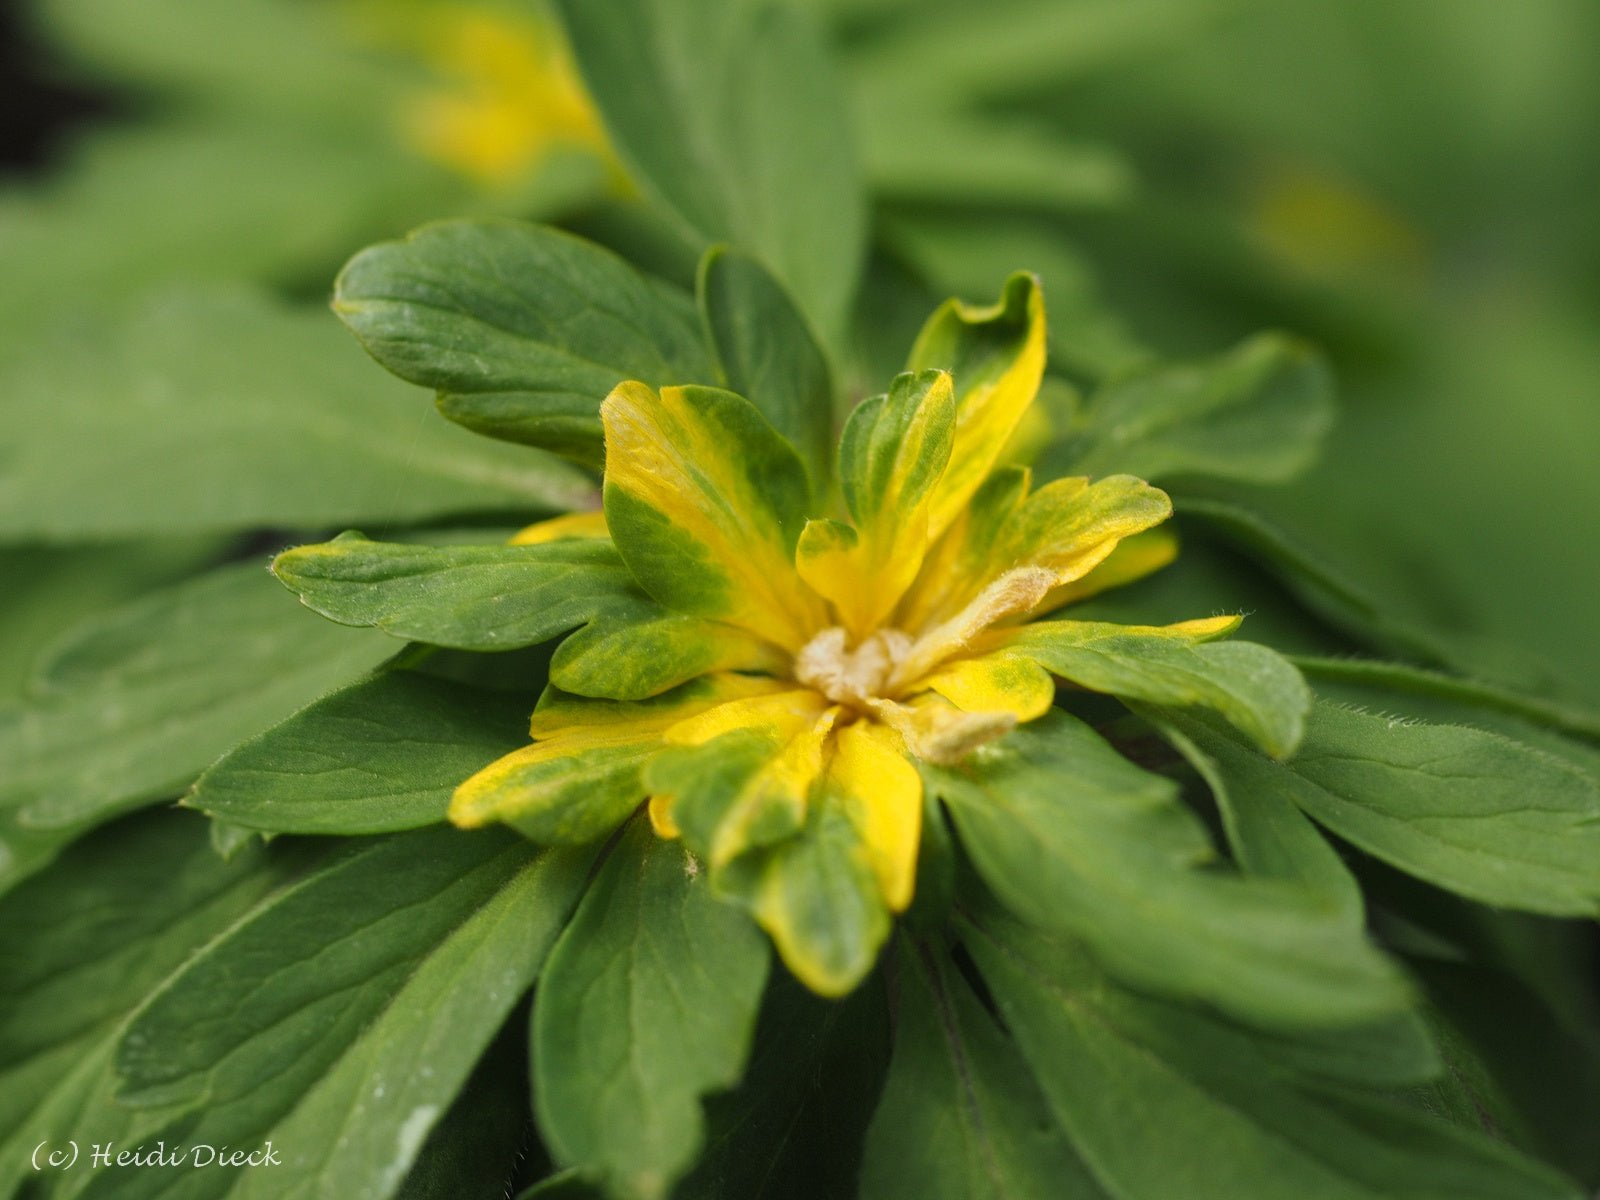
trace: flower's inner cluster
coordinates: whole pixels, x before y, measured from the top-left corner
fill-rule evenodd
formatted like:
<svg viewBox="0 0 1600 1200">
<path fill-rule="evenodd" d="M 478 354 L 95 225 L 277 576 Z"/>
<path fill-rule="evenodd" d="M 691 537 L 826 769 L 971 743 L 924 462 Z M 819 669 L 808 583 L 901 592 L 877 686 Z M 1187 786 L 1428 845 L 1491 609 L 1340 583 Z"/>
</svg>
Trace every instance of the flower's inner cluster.
<svg viewBox="0 0 1600 1200">
<path fill-rule="evenodd" d="M 840 626 L 831 626 L 821 631 L 804 646 L 794 660 L 793 673 L 797 681 L 816 690 L 832 702 L 864 713 L 869 712 L 876 701 L 894 699 L 890 686 L 898 668 L 906 659 L 913 646 L 913 638 L 902 630 L 890 628 L 873 633 L 853 648 L 849 647 L 847 630 Z"/>
<path fill-rule="evenodd" d="M 1042 600 L 1056 581 L 1053 572 L 1024 566 L 1004 573 L 950 618 L 915 636 L 894 626 L 876 630 L 852 645 L 848 631 L 838 624 L 821 630 L 794 656 L 792 678 L 844 709 L 843 716 L 875 719 L 899 731 L 913 751 L 931 761 L 952 762 L 1015 726 L 1015 717 L 1010 713 L 964 712 L 945 707 L 907 703 L 926 688 L 926 679 L 947 661 L 969 648 L 975 639 L 993 624 L 1029 611 Z"/>
</svg>

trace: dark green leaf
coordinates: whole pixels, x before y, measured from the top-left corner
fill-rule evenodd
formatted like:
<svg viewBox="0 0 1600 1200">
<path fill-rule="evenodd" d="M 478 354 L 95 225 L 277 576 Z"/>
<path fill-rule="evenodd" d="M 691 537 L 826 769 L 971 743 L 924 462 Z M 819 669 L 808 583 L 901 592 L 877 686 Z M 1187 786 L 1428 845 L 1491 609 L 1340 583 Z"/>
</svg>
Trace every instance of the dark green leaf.
<svg viewBox="0 0 1600 1200">
<path fill-rule="evenodd" d="M 1600 739 L 1600 713 L 1575 704 L 1522 693 L 1497 684 L 1403 664 L 1360 659 L 1296 657 L 1296 665 L 1320 684 L 1345 685 L 1362 690 L 1368 696 L 1380 692 L 1392 695 L 1403 704 L 1429 706 L 1431 701 L 1447 707 L 1456 720 L 1475 709 L 1479 720 L 1499 714 L 1588 739 Z"/>
<path fill-rule="evenodd" d="M 905 944 L 893 1060 L 882 1099 L 869 1129 L 860 1194 L 864 1200 L 1101 1200 L 1107 1196 L 1078 1158 L 1046 1106 L 1020 1052 L 941 953 Z"/>
<path fill-rule="evenodd" d="M 241 827 L 276 832 L 368 835 L 443 821 L 454 787 L 492 760 L 528 742 L 528 697 L 488 691 L 404 671 L 390 671 L 333 693 L 232 750 L 202 776 L 184 803 Z"/>
<path fill-rule="evenodd" d="M 336 896 L 325 893 L 294 918 L 332 929 L 333 936 L 296 937 L 281 913 L 275 936 L 301 948 L 296 955 L 256 951 L 261 961 L 277 960 L 264 979 L 246 980 L 253 989 L 238 1011 L 244 1015 L 276 1013 L 280 1021 L 240 1047 L 246 1055 L 258 1048 L 276 1065 L 291 1057 L 295 1026 L 320 1011 L 322 1020 L 340 1030 L 365 1007 L 368 1020 L 352 1044 L 346 1031 L 336 1043 L 318 1038 L 306 1057 L 322 1060 L 322 1071 L 289 1116 L 271 1127 L 284 1148 L 282 1168 L 249 1174 L 230 1196 L 268 1200 L 383 1198 L 392 1195 L 489 1041 L 541 968 L 585 882 L 591 856 L 584 852 L 547 852 L 531 862 L 522 846 L 463 872 L 454 846 L 436 843 L 436 850 L 416 847 L 380 866 L 375 859 L 363 886 L 386 902 L 353 904 L 345 925 Z M 342 1005 L 327 1009 L 328 975 L 348 965 L 353 990 Z M 501 882 L 496 891 L 471 898 L 488 871 Z M 167 1015 L 182 1006 L 173 998 L 182 980 L 163 998 Z M 477 836 L 450 830 L 438 838 L 471 842 Z M 135 1030 L 163 1009 L 153 1007 Z M 407 886 L 394 878 L 414 876 Z M 349 876 L 337 888 L 354 886 Z"/>
<path fill-rule="evenodd" d="M 772 976 L 761 1010 L 748 1070 L 737 1089 L 707 1100 L 707 1148 L 694 1170 L 673 1192 L 674 1200 L 856 1200 L 862 1138 L 881 1089 L 889 1055 L 889 1011 L 881 978 L 874 976 L 840 1002 L 818 998 L 786 972 Z"/>
<path fill-rule="evenodd" d="M 1259 757 L 1223 731 L 1194 720 L 1184 728 L 1220 765 L 1233 788 L 1285 796 L 1335 833 L 1365 851 L 1423 879 L 1485 903 L 1550 915 L 1591 916 L 1600 913 L 1600 781 L 1562 760 L 1511 739 L 1476 729 L 1418 723 L 1354 712 L 1323 701 L 1314 706 L 1305 742 L 1295 759 L 1283 765 Z"/>
<path fill-rule="evenodd" d="M 709 252 L 701 263 L 697 288 L 699 305 L 713 352 L 729 389 L 748 398 L 799 451 L 816 489 L 820 489 L 828 477 L 833 439 L 833 386 L 829 365 L 803 317 L 781 285 L 753 257 L 720 246 Z"/>
<path fill-rule="evenodd" d="M 599 403 L 620 382 L 633 378 L 654 387 L 714 381 L 690 297 L 643 275 L 603 248 L 553 229 L 506 221 L 451 221 L 424 226 L 402 241 L 381 243 L 360 253 L 345 267 L 336 284 L 334 309 L 378 361 L 401 378 L 436 389 L 443 414 L 479 432 L 548 449 L 593 466 L 602 461 Z"/>
<path fill-rule="evenodd" d="M 506 1200 L 533 1136 L 525 1061 L 525 1023 L 515 1011 L 506 1027 L 485 1052 L 446 1113 L 435 1124 L 402 1183 L 393 1193 L 395 1200 Z"/>
<path fill-rule="evenodd" d="M 841 335 L 857 279 L 866 233 L 865 206 L 846 119 L 843 89 L 818 32 L 799 8 L 767 3 L 723 3 L 719 0 L 575 0 L 559 3 L 582 73 L 629 172 L 706 241 L 726 241 L 759 257 L 786 284 L 808 316 L 829 339 Z"/>
<path fill-rule="evenodd" d="M 553 952 L 535 1000 L 532 1049 L 536 1104 L 542 1130 L 557 1161 L 601 1176 L 612 1195 L 643 1200 L 664 1197 L 698 1152 L 705 1131 L 700 1096 L 735 1084 L 744 1066 L 768 961 L 766 943 L 745 915 L 714 897 L 696 862 L 677 844 L 657 839 L 643 821 L 635 821 L 613 851 Z"/>
<path fill-rule="evenodd" d="M 11 1195 L 24 1178 L 35 1178 L 29 1160 L 36 1144 L 85 1136 L 101 1142 L 117 1138 L 125 1119 L 108 1105 L 110 1056 L 130 1012 L 195 950 L 283 880 L 300 858 L 248 854 L 226 863 L 208 847 L 204 820 L 189 814 L 162 813 L 137 816 L 92 835 L 65 852 L 60 861 L 0 901 L 0 1131 L 0 1194 Z"/>
<path fill-rule="evenodd" d="M 1040 468 L 1048 475 L 1126 473 L 1157 481 L 1198 476 L 1264 483 L 1289 480 L 1310 464 L 1334 419 L 1331 377 L 1325 363 L 1304 344 L 1277 334 L 1253 337 L 1225 355 L 1206 363 L 1152 368 L 1117 378 L 1101 387 L 1080 414 L 1077 427 L 1044 454 Z"/>
<path fill-rule="evenodd" d="M 1600 1179 L 1600 1145 L 1593 1136 L 1593 1114 L 1600 1110 L 1600 1041 L 1592 1029 L 1575 1033 L 1538 994 L 1510 973 L 1467 963 L 1424 961 L 1412 963 L 1428 993 L 1431 1020 L 1439 1034 L 1450 1074 L 1418 1097 L 1426 1108 L 1453 1116 L 1470 1128 L 1486 1128 L 1524 1151 L 1554 1163 L 1593 1188 Z"/>
<path fill-rule="evenodd" d="M 263 526 L 334 525 L 362 520 L 405 521 L 480 510 L 546 511 L 576 507 L 592 489 L 580 472 L 540 452 L 495 446 L 455 430 L 408 403 L 407 389 L 385 379 L 348 346 L 326 314 L 292 310 L 251 291 L 211 289 L 165 293 L 113 318 L 84 315 L 0 369 L 9 417 L 0 436 L 0 538 L 66 540 L 217 531 Z"/>
<path fill-rule="evenodd" d="M 1284 587 L 1313 613 L 1336 628 L 1386 652 L 1432 664 L 1464 665 L 1457 650 L 1445 639 L 1406 616 L 1396 605 L 1370 595 L 1361 584 L 1351 581 L 1340 568 L 1325 561 L 1281 529 L 1238 504 L 1179 495 L 1176 504 L 1179 520 L 1196 522 L 1225 539 L 1278 578 Z"/>
<path fill-rule="evenodd" d="M 1296 882 L 1323 896 L 1355 926 L 1363 924 L 1365 913 L 1359 884 L 1321 832 L 1289 799 L 1274 790 L 1232 786 L 1230 777 L 1223 767 L 1186 732 L 1190 726 L 1180 714 L 1139 707 L 1135 710 L 1152 722 L 1165 738 L 1177 748 L 1203 778 L 1217 804 L 1230 847 L 1237 862 L 1247 873 Z"/>
<path fill-rule="evenodd" d="M 35 696 L 0 712 L 0 760 L 7 764 L 0 788 L 0 879 L 11 881 L 44 862 L 62 845 L 96 822 L 141 803 L 177 793 L 224 751 L 260 729 L 284 718 L 328 690 L 363 674 L 393 652 L 394 643 L 375 634 L 354 633 L 309 618 L 255 565 L 241 563 L 150 595 L 85 624 L 40 667 Z"/>
<path fill-rule="evenodd" d="M 1208 1200 L 1292 1196 L 1315 1200 L 1578 1200 L 1578 1189 L 1554 1172 L 1488 1139 L 1413 1111 L 1377 1094 L 1316 1078 L 1279 1059 L 1272 1046 L 1205 1014 L 1123 990 L 1101 973 L 1088 954 L 1066 942 L 1050 942 L 990 913 L 968 923 L 969 947 L 1058 1119 L 1100 1182 L 1122 1200 Z"/>
<path fill-rule="evenodd" d="M 1179 802 L 1171 782 L 1141 770 L 1114 752 L 1090 728 L 1059 710 L 974 754 L 962 768 L 923 768 L 929 786 L 949 805 L 964 846 L 984 879 L 1011 911 L 1034 923 L 1082 936 L 1110 970 L 1138 986 L 1203 1000 L 1269 1026 L 1349 1026 L 1391 1015 L 1405 1007 L 1409 993 L 1401 976 L 1341 913 L 1314 893 L 1282 881 L 1240 876 L 1204 867 L 1215 855 L 1199 822 Z"/>
</svg>

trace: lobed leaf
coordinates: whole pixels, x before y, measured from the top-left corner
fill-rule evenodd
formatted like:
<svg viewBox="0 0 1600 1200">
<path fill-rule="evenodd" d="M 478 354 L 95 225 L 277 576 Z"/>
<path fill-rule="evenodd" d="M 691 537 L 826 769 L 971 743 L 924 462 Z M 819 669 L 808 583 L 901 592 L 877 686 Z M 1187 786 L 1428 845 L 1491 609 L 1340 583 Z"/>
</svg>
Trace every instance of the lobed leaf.
<svg viewBox="0 0 1600 1200">
<path fill-rule="evenodd" d="M 230 1195 L 287 1200 L 405 1197 L 416 1192 L 407 1170 L 421 1163 L 429 1137 L 471 1075 L 482 1052 L 540 970 L 585 883 L 591 856 L 580 852 L 548 852 L 523 865 L 477 907 L 457 916 L 460 923 L 422 957 L 384 1006 L 316 1080 L 288 1117 L 272 1127 L 283 1148 L 281 1168 L 248 1174 Z M 378 937 L 382 919 L 355 936 L 365 941 Z M 520 1089 L 513 1089 L 501 1102 L 525 1104 Z M 512 1130 L 514 1152 L 523 1135 L 519 1120 Z M 430 910 L 454 904 L 428 902 Z"/>
<path fill-rule="evenodd" d="M 915 372 L 931 369 L 948 371 L 955 385 L 955 427 L 948 465 L 937 485 L 930 509 L 930 538 L 938 538 L 953 522 L 985 481 L 1037 392 L 1044 369 L 1046 328 L 1043 295 L 1036 276 L 1020 272 L 1009 277 L 997 303 L 980 307 L 953 300 L 946 302 L 927 320 L 912 349 L 906 369 Z"/>
<path fill-rule="evenodd" d="M 310 621 L 251 563 L 225 567 L 129 603 L 80 626 L 39 668 L 34 695 L 0 710 L 0 757 L 8 766 L 0 787 L 0 881 L 10 883 L 36 868 L 81 832 L 120 812 L 180 792 L 213 760 L 248 736 L 290 715 L 317 697 L 364 674 L 393 653 L 393 642 Z"/>
<path fill-rule="evenodd" d="M 641 379 L 655 386 L 715 381 L 689 297 L 640 273 L 607 250 L 558 230 L 508 221 L 473 220 L 428 224 L 401 241 L 373 245 L 350 261 L 335 284 L 334 309 L 378 361 L 401 378 L 435 389 L 443 415 L 480 433 L 552 451 L 596 467 L 603 457 L 598 402 L 623 379 Z"/>
<path fill-rule="evenodd" d="M 928 788 L 944 800 L 977 871 L 1008 909 L 1032 923 L 1080 936 L 1111 972 L 1137 986 L 1202 1001 L 1267 1026 L 1352 1026 L 1396 1013 L 1409 1003 L 1404 980 L 1338 909 L 1313 892 L 1284 882 L 1207 869 L 1215 855 L 1199 821 L 1179 803 L 1172 783 L 1136 767 L 1110 748 L 1089 727 L 1058 710 L 976 753 L 961 768 L 922 767 Z"/>
<path fill-rule="evenodd" d="M 1558 916 L 1600 915 L 1600 782 L 1592 775 L 1552 755 L 1494 733 L 1462 727 L 1424 724 L 1350 711 L 1324 701 L 1314 706 L 1300 753 L 1292 763 L 1276 764 L 1260 758 L 1224 731 L 1195 720 L 1185 731 L 1219 763 L 1232 788 L 1285 796 L 1321 824 L 1359 848 L 1429 882 L 1487 904 Z"/>
<path fill-rule="evenodd" d="M 296 311 L 251 290 L 212 287 L 169 290 L 107 315 L 87 312 L 0 367 L 9 418 L 0 436 L 0 539 L 58 541 L 341 524 L 362 520 L 413 521 L 491 510 L 544 510 L 576 507 L 593 489 L 580 472 L 548 455 L 485 443 L 408 408 L 406 390 L 374 372 L 340 339 L 325 316 Z"/>
<path fill-rule="evenodd" d="M 338 690 L 231 750 L 200 777 L 183 803 L 243 828 L 270 832 L 348 835 L 382 833 L 442 822 L 454 788 L 484 763 L 525 743 L 527 735 L 527 700 L 405 671 L 389 671 Z"/>
<path fill-rule="evenodd" d="M 862 1200 L 965 1200 L 979 1196 L 996 1200 L 1105 1200 L 1107 1194 L 1089 1173 L 1050 1114 L 1021 1053 L 944 955 L 906 943 L 893 1057 L 885 1089 L 869 1129 L 860 1190 Z"/>
<path fill-rule="evenodd" d="M 842 87 L 820 34 L 802 9 L 770 3 L 725 4 L 717 0 L 565 0 L 558 4 L 583 77 L 601 113 L 611 140 L 636 182 L 704 242 L 726 241 L 758 257 L 788 287 L 807 316 L 830 340 L 841 336 L 860 270 L 866 235 L 866 203 L 853 154 Z"/>
<path fill-rule="evenodd" d="M 1286 659 L 1261 645 L 1232 642 L 1206 644 L 1205 640 L 1227 632 L 1238 620 L 1218 619 L 1158 627 L 1072 621 L 1044 621 L 1025 626 L 1004 638 L 1006 648 L 1031 658 L 1051 672 L 1081 686 L 1128 699 L 1159 704 L 1202 707 L 1215 710 L 1275 758 L 1291 755 L 1301 739 L 1311 695 L 1302 677 Z"/>
<path fill-rule="evenodd" d="M 729 392 L 703 387 L 668 387 L 659 392 L 630 381 L 617 387 L 602 405 L 608 455 L 604 494 L 606 520 L 618 552 L 642 587 L 669 609 L 731 624 L 793 653 L 825 622 L 821 603 L 802 586 L 792 561 L 810 498 L 809 481 L 797 453 L 747 400 Z"/>
<path fill-rule="evenodd" d="M 0 1193 L 10 1195 L 35 1174 L 29 1159 L 39 1142 L 88 1137 L 101 1141 L 120 1137 L 129 1117 L 110 1103 L 110 1058 L 131 1013 L 199 948 L 288 878 L 304 861 L 297 855 L 267 857 L 250 851 L 225 861 L 210 850 L 205 821 L 191 814 L 160 813 L 137 816 L 86 837 L 0 903 L 0 1091 Z"/>
<path fill-rule="evenodd" d="M 711 896 L 709 883 L 677 844 L 657 839 L 641 822 L 634 823 L 611 854 L 551 955 L 534 1005 L 532 1054 L 536 1102 L 541 1129 L 557 1161 L 604 1180 L 608 1195 L 635 1200 L 662 1198 L 692 1163 L 705 1133 L 700 1096 L 734 1085 L 743 1069 L 767 968 L 767 949 L 746 916 Z"/>
<path fill-rule="evenodd" d="M 967 921 L 967 944 L 1056 1116 L 1098 1181 L 1124 1200 L 1168 1200 L 1175 1192 L 1199 1200 L 1291 1194 L 1313 1200 L 1382 1200 L 1399 1195 L 1428 1200 L 1577 1200 L 1578 1190 L 1559 1174 L 1473 1131 L 1462 1130 L 1375 1093 L 1287 1067 L 1269 1045 L 1206 1014 L 1128 991 L 1109 980 L 1078 946 L 1051 940 L 988 914 Z"/>
<path fill-rule="evenodd" d="M 1154 480 L 1206 477 L 1257 483 L 1285 483 L 1310 465 L 1335 418 L 1331 375 L 1322 359 L 1303 343 L 1280 335 L 1263 334 L 1248 340 L 1228 353 L 1204 363 L 1154 367 L 1116 378 L 1099 389 L 1078 416 L 1077 427 L 1044 453 L 1040 466 L 1046 474 L 1103 474 L 1115 470 Z"/>
</svg>

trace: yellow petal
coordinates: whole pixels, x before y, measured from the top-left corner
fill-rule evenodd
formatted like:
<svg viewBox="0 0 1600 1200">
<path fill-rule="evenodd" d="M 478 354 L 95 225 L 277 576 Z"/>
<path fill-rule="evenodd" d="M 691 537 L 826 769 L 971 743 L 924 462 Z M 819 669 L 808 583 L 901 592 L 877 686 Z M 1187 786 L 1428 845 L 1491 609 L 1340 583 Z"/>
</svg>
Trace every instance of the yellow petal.
<svg viewBox="0 0 1600 1200">
<path fill-rule="evenodd" d="M 610 729 L 625 737 L 630 730 L 662 732 L 692 716 L 734 701 L 792 691 L 794 684 L 769 678 L 731 673 L 720 673 L 704 676 L 657 696 L 635 702 L 581 696 L 547 687 L 530 718 L 530 734 L 540 741 L 573 732 L 597 736 Z"/>
<path fill-rule="evenodd" d="M 576 538 L 605 538 L 609 536 L 603 511 L 571 513 L 527 526 L 514 535 L 508 542 L 512 545 L 531 545 Z"/>
<path fill-rule="evenodd" d="M 960 658 L 948 661 L 919 684 L 919 688 L 938 693 L 957 707 L 968 712 L 1002 712 L 1011 714 L 1019 723 L 1034 720 L 1049 710 L 1055 698 L 1055 685 L 1049 673 L 1026 657 L 1001 652 L 977 657 Z"/>
<path fill-rule="evenodd" d="M 843 627 L 859 640 L 881 626 L 918 573 L 928 544 L 929 514 L 934 493 L 949 460 L 954 419 L 951 376 L 938 370 L 897 376 L 887 395 L 859 404 L 847 423 L 839 447 L 840 484 L 854 527 L 823 519 L 807 523 L 797 548 L 797 567 L 803 579 L 832 603 Z"/>
<path fill-rule="evenodd" d="M 649 797 L 647 812 L 655 833 L 660 837 L 667 840 L 673 840 L 681 837 L 681 831 L 672 818 L 671 810 L 673 797 L 660 794 L 656 794 Z"/>
<path fill-rule="evenodd" d="M 753 847 L 768 841 L 774 830 L 794 830 L 803 824 L 812 787 L 823 771 L 829 734 L 840 711 L 810 689 L 797 690 L 733 701 L 682 722 L 665 732 L 668 746 L 697 747 L 728 735 L 745 735 L 734 746 L 722 742 L 705 752 L 721 751 L 718 767 L 728 767 L 738 758 L 745 762 L 737 781 L 701 795 L 707 764 L 695 763 L 691 773 L 667 783 L 653 775 L 657 790 L 674 798 L 661 804 L 675 804 L 681 795 L 688 808 L 673 817 L 694 833 L 717 869 Z"/>
<path fill-rule="evenodd" d="M 839 731 L 827 775 L 830 796 L 836 796 L 862 837 L 883 896 L 891 911 L 904 911 L 913 897 L 922 818 L 922 783 L 916 768 L 905 758 L 903 739 L 891 730 L 870 721 L 858 721 Z"/>
<path fill-rule="evenodd" d="M 955 383 L 956 425 L 950 461 L 936 489 L 930 514 L 930 537 L 937 538 L 950 526 L 987 477 L 1037 392 L 1044 370 L 1046 329 L 1043 297 L 1036 277 L 1022 272 L 1010 277 L 997 304 L 978 307 L 951 300 L 934 313 L 914 344 L 908 367 L 912 370 L 935 368 L 951 371 Z"/>
<path fill-rule="evenodd" d="M 729 392 L 700 387 L 664 388 L 659 394 L 642 383 L 626 382 L 615 388 L 600 407 L 606 440 L 604 499 L 607 522 L 614 544 L 643 588 L 670 610 L 732 623 L 793 652 L 829 620 L 822 601 L 801 581 L 792 558 L 809 503 L 810 481 L 797 454 L 748 401 Z"/>
<path fill-rule="evenodd" d="M 1053 588 L 1035 610 L 1036 615 L 1046 613 L 1105 591 L 1130 584 L 1170 564 L 1178 554 L 1178 538 L 1170 529 L 1162 527 L 1147 530 L 1119 542 L 1107 557 L 1084 576 Z"/>
</svg>

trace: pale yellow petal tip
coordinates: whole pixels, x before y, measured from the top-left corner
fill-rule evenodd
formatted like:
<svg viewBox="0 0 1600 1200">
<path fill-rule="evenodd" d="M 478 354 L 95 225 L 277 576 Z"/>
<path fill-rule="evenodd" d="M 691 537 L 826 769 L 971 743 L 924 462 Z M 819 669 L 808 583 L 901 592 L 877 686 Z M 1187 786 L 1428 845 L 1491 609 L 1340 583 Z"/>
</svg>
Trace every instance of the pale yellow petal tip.
<svg viewBox="0 0 1600 1200">
<path fill-rule="evenodd" d="M 681 831 L 673 819 L 671 811 L 675 797 L 662 794 L 656 794 L 649 797 L 647 813 L 655 834 L 665 840 L 675 840 L 681 836 Z"/>
<path fill-rule="evenodd" d="M 604 539 L 610 536 L 603 511 L 596 510 L 565 515 L 529 525 L 514 535 L 507 544 L 521 546 L 543 544 L 556 541 L 574 539 Z"/>
<path fill-rule="evenodd" d="M 1244 614 L 1225 614 L 1206 618 L 1202 618 L 1176 623 L 1163 628 L 1175 635 L 1198 640 L 1210 640 L 1226 636 L 1237 630 L 1244 620 Z"/>
<path fill-rule="evenodd" d="M 762 919 L 760 923 L 772 939 L 781 959 L 790 972 L 810 991 L 826 999 L 842 999 L 854 990 L 871 968 L 873 959 L 840 971 L 807 954 L 804 946 L 794 943 L 783 929 Z"/>
<path fill-rule="evenodd" d="M 453 792 L 447 811 L 447 817 L 450 823 L 461 829 L 475 829 L 485 827 L 493 821 L 493 804 L 481 793 L 484 786 L 480 781 L 481 772 L 462 783 Z"/>
</svg>

